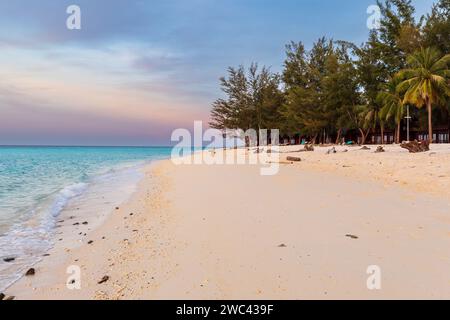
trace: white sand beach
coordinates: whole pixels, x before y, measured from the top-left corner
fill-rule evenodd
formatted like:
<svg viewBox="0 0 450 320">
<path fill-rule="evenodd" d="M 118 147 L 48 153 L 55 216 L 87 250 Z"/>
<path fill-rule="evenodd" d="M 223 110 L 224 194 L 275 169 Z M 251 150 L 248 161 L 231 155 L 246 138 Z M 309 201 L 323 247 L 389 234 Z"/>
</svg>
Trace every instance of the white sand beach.
<svg viewBox="0 0 450 320">
<path fill-rule="evenodd" d="M 6 294 L 21 299 L 450 299 L 450 145 L 432 145 L 432 151 L 420 154 L 411 154 L 397 146 L 385 146 L 386 153 L 374 153 L 376 146 L 370 146 L 371 150 L 364 151 L 357 147 L 336 147 L 337 153 L 326 155 L 327 147 L 317 147 L 314 152 L 282 154 L 282 159 L 288 155 L 302 157 L 302 162 L 281 165 L 279 173 L 273 176 L 261 176 L 258 165 L 175 165 L 169 160 L 145 168 L 145 177 L 130 200 L 99 221 L 96 217 L 61 217 L 61 239 L 43 260 L 35 266 L 36 275 L 23 278 L 7 290 Z M 81 290 L 69 290 L 66 285 L 69 266 L 79 266 L 81 270 Z M 367 283 L 369 266 L 378 266 L 381 271 L 381 290 L 368 290 Z M 295 151 L 301 146 L 282 147 L 282 151 Z M 245 153 L 245 150 L 227 150 L 231 152 Z"/>
</svg>

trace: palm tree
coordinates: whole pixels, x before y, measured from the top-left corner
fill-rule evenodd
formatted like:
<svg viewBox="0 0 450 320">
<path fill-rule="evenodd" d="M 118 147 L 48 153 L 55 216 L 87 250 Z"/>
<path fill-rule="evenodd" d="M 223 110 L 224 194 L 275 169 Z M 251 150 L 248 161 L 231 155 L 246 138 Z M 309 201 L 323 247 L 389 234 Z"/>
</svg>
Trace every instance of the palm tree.
<svg viewBox="0 0 450 320">
<path fill-rule="evenodd" d="M 450 61 L 450 54 L 442 56 L 439 51 L 433 48 L 423 48 L 409 56 L 407 60 L 408 68 L 403 70 L 398 73 L 398 77 L 403 80 L 396 89 L 400 92 L 405 92 L 403 104 L 411 103 L 419 108 L 427 107 L 428 116 L 429 142 L 431 143 L 433 139 L 432 120 L 432 106 L 440 103 L 444 101 L 446 96 L 450 96 L 450 87 L 448 81 L 450 77 L 449 65 Z"/>
<path fill-rule="evenodd" d="M 395 142 L 400 143 L 401 120 L 403 119 L 404 115 L 404 108 L 403 97 L 401 93 L 397 89 L 397 88 L 401 80 L 397 77 L 395 77 L 385 84 L 384 83 L 383 89 L 378 95 L 378 99 L 382 107 L 379 113 L 379 116 L 382 121 L 388 121 L 393 118 L 397 127 L 396 129 Z"/>
</svg>

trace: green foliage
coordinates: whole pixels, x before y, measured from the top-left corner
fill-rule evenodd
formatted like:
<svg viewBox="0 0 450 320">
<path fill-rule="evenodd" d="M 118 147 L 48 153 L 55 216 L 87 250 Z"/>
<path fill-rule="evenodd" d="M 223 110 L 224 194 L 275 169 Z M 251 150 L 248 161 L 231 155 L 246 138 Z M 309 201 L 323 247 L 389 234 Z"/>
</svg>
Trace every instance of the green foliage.
<svg viewBox="0 0 450 320">
<path fill-rule="evenodd" d="M 426 18 L 426 22 L 423 28 L 424 42 L 424 47 L 434 47 L 438 48 L 441 52 L 446 53 L 450 53 L 450 0 L 441 0 L 433 6 L 432 11 Z"/>
<path fill-rule="evenodd" d="M 387 83 L 383 85 L 382 91 L 379 92 L 378 97 L 379 102 L 382 107 L 380 111 L 379 115 L 382 120 L 387 121 L 394 120 L 395 124 L 399 124 L 404 117 L 405 105 L 403 101 L 403 95 L 396 89 L 400 83 L 400 77 L 394 77 Z"/>
<path fill-rule="evenodd" d="M 298 134 L 314 139 L 319 136 L 339 137 L 350 130 L 359 133 L 363 142 L 370 131 L 378 127 L 395 126 L 399 138 L 400 127 L 406 105 L 425 106 L 440 105 L 445 112 L 434 118 L 429 110 L 428 124 L 430 128 L 433 121 L 444 121 L 450 108 L 449 87 L 450 13 L 450 0 L 440 0 L 434 5 L 430 14 L 416 21 L 414 8 L 411 0 L 379 0 L 382 16 L 380 29 L 371 31 L 367 42 L 359 46 L 343 41 L 334 41 L 324 38 L 317 39 L 310 51 L 300 42 L 291 42 L 286 47 L 286 57 L 281 75 L 275 74 L 265 67 L 260 69 L 253 63 L 247 71 L 244 67 L 228 68 L 228 78 L 221 78 L 221 86 L 226 98 L 215 100 L 211 114 L 211 126 L 220 129 L 279 128 L 283 134 L 292 136 Z M 421 125 L 424 112 L 412 110 Z"/>
<path fill-rule="evenodd" d="M 285 69 L 282 76 L 286 83 L 286 103 L 283 107 L 282 114 L 286 120 L 282 132 L 291 133 L 300 129 L 305 135 L 317 135 L 327 124 L 327 108 L 322 102 L 324 98 L 324 79 L 328 73 L 327 66 L 328 60 L 333 53 L 333 46 L 332 42 L 322 38 L 315 43 L 311 51 L 306 52 L 302 44 L 291 44 L 287 46 Z"/>
<path fill-rule="evenodd" d="M 230 67 L 228 70 L 228 78 L 221 78 L 221 84 L 222 90 L 227 98 L 216 100 L 213 104 L 210 126 L 217 129 L 257 129 L 270 128 L 279 117 L 279 113 L 280 107 L 283 102 L 283 95 L 279 88 L 280 86 L 280 80 L 279 76 L 273 73 L 266 67 L 259 69 L 257 64 L 252 64 L 247 72 L 242 65 L 237 69 Z"/>
<path fill-rule="evenodd" d="M 443 56 L 437 49 L 431 48 L 422 49 L 409 56 L 407 62 L 408 68 L 400 71 L 397 76 L 403 81 L 397 86 L 397 90 L 404 93 L 403 103 L 410 103 L 420 108 L 427 106 L 428 117 L 429 139 L 432 140 L 432 109 L 433 105 L 439 105 L 444 106 L 450 95 L 450 87 L 449 83 L 450 73 L 449 67 L 450 59 L 450 54 Z"/>
<path fill-rule="evenodd" d="M 450 54 L 443 56 L 437 49 L 431 48 L 425 48 L 409 56 L 407 62 L 408 68 L 400 71 L 397 76 L 403 80 L 398 86 L 398 91 L 405 92 L 403 102 L 412 104 L 420 108 L 426 106 L 428 102 L 434 105 L 442 105 L 446 100 L 450 93 L 450 89 L 448 81 L 450 74 L 449 68 L 450 58 Z"/>
</svg>

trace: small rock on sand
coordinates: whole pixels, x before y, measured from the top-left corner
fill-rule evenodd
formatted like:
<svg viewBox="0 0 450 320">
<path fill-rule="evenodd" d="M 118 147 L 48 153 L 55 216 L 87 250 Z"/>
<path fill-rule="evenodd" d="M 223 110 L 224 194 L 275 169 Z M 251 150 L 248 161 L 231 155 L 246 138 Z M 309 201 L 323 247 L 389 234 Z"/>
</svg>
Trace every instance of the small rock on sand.
<svg viewBox="0 0 450 320">
<path fill-rule="evenodd" d="M 359 239 L 359 237 L 354 235 L 348 234 L 345 236 L 352 239 Z"/>
<path fill-rule="evenodd" d="M 34 276 L 36 272 L 34 268 L 30 268 L 25 274 L 25 276 Z"/>
<path fill-rule="evenodd" d="M 281 244 L 277 247 L 281 248 L 285 248 L 288 246 L 284 244 Z"/>
<path fill-rule="evenodd" d="M 301 158 L 297 157 L 287 157 L 287 161 L 297 162 L 301 162 L 302 161 Z"/>
<path fill-rule="evenodd" d="M 93 244 L 93 242 L 95 241 L 92 240 L 88 241 L 89 246 L 91 244 Z"/>
<path fill-rule="evenodd" d="M 104 276 L 98 283 L 98 284 L 102 284 L 108 281 L 109 280 L 109 276 Z"/>
<path fill-rule="evenodd" d="M 8 263 L 11 262 L 15 261 L 16 258 L 14 257 L 6 257 L 8 258 L 4 258 L 3 261 Z"/>
</svg>

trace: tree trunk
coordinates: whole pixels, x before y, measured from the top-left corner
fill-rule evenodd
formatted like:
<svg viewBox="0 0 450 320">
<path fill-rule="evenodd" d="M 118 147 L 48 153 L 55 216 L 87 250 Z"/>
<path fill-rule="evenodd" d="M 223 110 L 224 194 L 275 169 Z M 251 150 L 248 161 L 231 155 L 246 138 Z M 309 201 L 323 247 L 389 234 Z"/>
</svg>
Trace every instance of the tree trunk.
<svg viewBox="0 0 450 320">
<path fill-rule="evenodd" d="M 397 144 L 397 127 L 395 127 L 394 130 L 394 135 L 393 140 L 394 138 L 393 143 L 396 144 Z"/>
<path fill-rule="evenodd" d="M 429 139 L 428 139 L 430 144 L 433 143 L 433 136 L 432 119 L 432 107 L 431 100 L 429 99 L 427 99 L 427 103 L 428 119 L 428 123 Z"/>
<path fill-rule="evenodd" d="M 359 130 L 361 137 L 361 145 L 364 144 L 364 134 L 363 130 L 359 128 Z"/>
<path fill-rule="evenodd" d="M 260 128 L 258 125 L 257 136 L 257 147 L 261 146 L 260 145 L 260 131 L 261 133 Z"/>
<path fill-rule="evenodd" d="M 342 129 L 339 129 L 337 135 L 336 143 L 334 144 L 340 144 L 340 141 L 341 137 Z"/>
<path fill-rule="evenodd" d="M 384 125 L 382 124 L 380 125 L 381 129 L 381 144 L 383 145 L 385 144 L 384 137 Z"/>
<path fill-rule="evenodd" d="M 396 139 L 396 143 L 399 144 L 401 143 L 400 138 L 401 126 L 401 122 L 399 121 L 397 125 Z"/>
<path fill-rule="evenodd" d="M 369 129 L 366 134 L 363 129 L 359 128 L 359 129 L 361 136 L 361 145 L 364 145 L 366 141 L 368 135 L 370 131 Z"/>
</svg>

